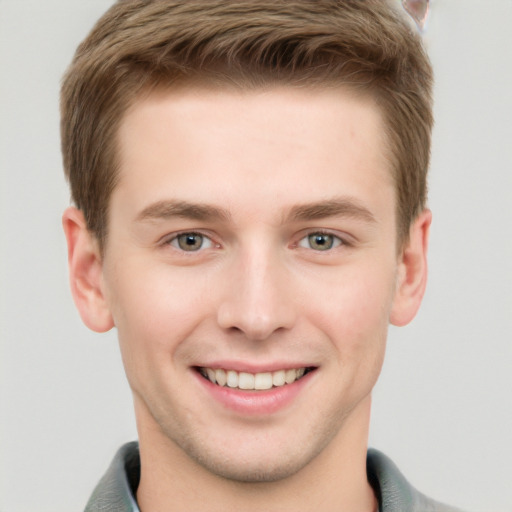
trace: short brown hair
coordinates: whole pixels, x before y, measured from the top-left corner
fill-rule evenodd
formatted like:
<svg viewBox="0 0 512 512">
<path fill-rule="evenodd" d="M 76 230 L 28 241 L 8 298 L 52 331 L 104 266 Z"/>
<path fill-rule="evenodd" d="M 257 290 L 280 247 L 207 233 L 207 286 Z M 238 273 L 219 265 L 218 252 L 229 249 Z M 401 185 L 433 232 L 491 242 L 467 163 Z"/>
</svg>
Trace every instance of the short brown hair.
<svg viewBox="0 0 512 512">
<path fill-rule="evenodd" d="M 398 236 L 403 242 L 407 237 L 410 224 L 425 207 L 432 124 L 432 70 L 419 37 L 399 12 L 384 0 L 118 0 L 99 21 L 79 47 L 63 81 L 61 96 L 61 129 L 64 166 L 76 206 L 83 211 L 89 229 L 103 246 L 106 237 L 109 199 L 118 178 L 117 131 L 124 114 L 142 92 L 158 86 L 170 86 L 178 82 L 254 88 L 284 83 L 297 86 L 320 85 L 340 85 L 370 96 L 376 101 L 384 117 L 397 195 Z"/>
</svg>

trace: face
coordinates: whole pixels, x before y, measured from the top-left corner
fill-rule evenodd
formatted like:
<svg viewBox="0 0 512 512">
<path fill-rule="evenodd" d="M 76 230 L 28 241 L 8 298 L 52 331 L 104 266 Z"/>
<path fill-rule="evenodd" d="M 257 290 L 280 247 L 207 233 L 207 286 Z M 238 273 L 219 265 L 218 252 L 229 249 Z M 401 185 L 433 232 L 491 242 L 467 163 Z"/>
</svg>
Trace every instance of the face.
<svg viewBox="0 0 512 512">
<path fill-rule="evenodd" d="M 139 102 L 128 112 L 120 129 L 120 179 L 111 199 L 109 234 L 101 269 L 102 290 L 118 334 L 127 375 L 134 394 L 139 429 L 180 451 L 185 457 L 214 474 L 241 481 L 268 481 L 286 477 L 305 467 L 319 455 L 347 441 L 347 433 L 367 429 L 370 394 L 382 365 L 388 323 L 393 310 L 401 261 L 397 255 L 395 195 L 385 150 L 383 122 L 375 105 L 341 90 L 274 89 L 251 92 L 192 90 L 153 95 Z"/>
</svg>

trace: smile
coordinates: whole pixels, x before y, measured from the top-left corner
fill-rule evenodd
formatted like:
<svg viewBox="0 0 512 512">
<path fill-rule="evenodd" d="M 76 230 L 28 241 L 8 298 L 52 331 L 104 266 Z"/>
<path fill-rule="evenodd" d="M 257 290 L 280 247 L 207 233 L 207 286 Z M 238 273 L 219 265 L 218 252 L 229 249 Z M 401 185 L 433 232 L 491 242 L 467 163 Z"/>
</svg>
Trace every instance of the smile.
<svg viewBox="0 0 512 512">
<path fill-rule="evenodd" d="M 268 390 L 274 387 L 280 387 L 293 383 L 301 378 L 314 368 L 310 368 L 284 369 L 272 372 L 265 372 L 252 374 L 247 372 L 238 372 L 233 370 L 215 369 L 202 367 L 197 369 L 200 374 L 214 384 L 224 387 L 245 390 Z"/>
</svg>

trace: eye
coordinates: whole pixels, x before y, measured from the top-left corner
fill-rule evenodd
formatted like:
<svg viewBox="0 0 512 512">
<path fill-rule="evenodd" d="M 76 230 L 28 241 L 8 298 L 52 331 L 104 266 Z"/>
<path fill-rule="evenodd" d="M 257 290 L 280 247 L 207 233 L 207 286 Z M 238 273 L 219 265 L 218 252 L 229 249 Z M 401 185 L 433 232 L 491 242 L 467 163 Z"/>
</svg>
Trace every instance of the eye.
<svg viewBox="0 0 512 512">
<path fill-rule="evenodd" d="M 338 237 L 332 234 L 319 232 L 314 232 L 316 233 L 311 233 L 299 241 L 298 246 L 303 248 L 312 249 L 316 251 L 327 251 L 331 249 L 339 246 L 343 244 L 343 241 Z"/>
<path fill-rule="evenodd" d="M 202 249 L 207 249 L 213 246 L 212 240 L 206 236 L 200 233 L 192 232 L 186 232 L 177 235 L 168 242 L 169 244 L 177 249 L 188 252 L 196 252 Z"/>
</svg>

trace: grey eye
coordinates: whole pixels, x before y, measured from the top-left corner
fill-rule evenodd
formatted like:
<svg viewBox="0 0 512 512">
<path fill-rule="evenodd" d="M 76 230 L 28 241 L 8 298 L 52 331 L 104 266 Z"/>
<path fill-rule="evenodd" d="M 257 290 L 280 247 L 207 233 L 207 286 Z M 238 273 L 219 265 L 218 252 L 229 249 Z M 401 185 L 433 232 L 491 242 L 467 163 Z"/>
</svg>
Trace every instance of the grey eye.
<svg viewBox="0 0 512 512">
<path fill-rule="evenodd" d="M 301 239 L 298 245 L 301 247 L 312 249 L 318 251 L 326 251 L 338 246 L 342 244 L 342 240 L 338 237 L 334 235 L 326 233 L 312 233 Z"/>
<path fill-rule="evenodd" d="M 212 246 L 211 240 L 207 237 L 199 233 L 189 232 L 191 233 L 183 233 L 176 236 L 170 243 L 173 247 L 189 252 L 193 252 L 198 251 L 202 249 L 208 248 Z"/>
</svg>

